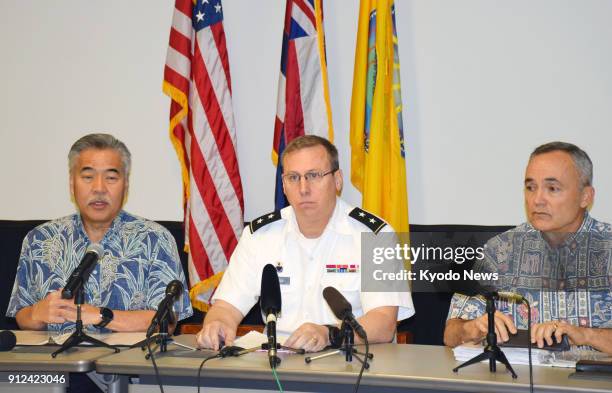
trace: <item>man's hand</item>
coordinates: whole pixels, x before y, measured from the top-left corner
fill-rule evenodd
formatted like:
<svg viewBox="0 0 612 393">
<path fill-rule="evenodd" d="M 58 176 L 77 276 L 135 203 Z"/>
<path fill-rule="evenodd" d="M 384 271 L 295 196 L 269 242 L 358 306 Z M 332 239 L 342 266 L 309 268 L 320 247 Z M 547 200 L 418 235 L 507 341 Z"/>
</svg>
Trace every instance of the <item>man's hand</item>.
<svg viewBox="0 0 612 393">
<path fill-rule="evenodd" d="M 531 333 L 531 342 L 540 348 L 544 347 L 545 342 L 549 346 L 553 344 L 553 340 L 552 337 L 554 336 L 557 342 L 561 342 L 563 333 L 567 335 L 572 345 L 589 345 L 588 338 L 588 329 L 576 326 L 564 322 L 550 321 L 552 322 L 537 323 L 532 326 Z"/>
<path fill-rule="evenodd" d="M 444 343 L 448 346 L 455 347 L 467 342 L 479 342 L 486 336 L 488 329 L 488 316 L 485 314 L 473 320 L 465 320 L 457 318 L 450 319 L 446 322 L 446 326 L 444 334 Z M 509 333 L 516 334 L 517 330 L 511 317 L 496 310 L 495 317 L 495 330 L 498 342 L 506 342 L 509 338 Z"/>
<path fill-rule="evenodd" d="M 81 318 L 84 325 L 94 325 L 100 323 L 102 319 L 100 313 L 100 308 L 98 307 L 87 304 L 83 304 L 81 307 Z M 63 309 L 63 315 L 66 321 L 76 322 L 77 316 L 76 305 L 74 308 L 68 309 Z M 70 300 L 71 302 L 74 300 Z"/>
<path fill-rule="evenodd" d="M 218 350 L 221 348 L 221 341 L 224 341 L 224 345 L 228 346 L 233 345 L 235 338 L 238 325 L 244 316 L 238 309 L 228 302 L 218 299 L 214 303 L 207 313 L 202 328 L 196 337 L 197 347 Z"/>
<path fill-rule="evenodd" d="M 76 306 L 72 299 L 61 299 L 61 289 L 58 290 L 50 293 L 42 300 L 36 303 L 32 307 L 32 312 L 31 316 L 34 321 L 49 323 L 64 323 L 69 319 L 65 318 L 72 313 L 76 314 Z"/>
<path fill-rule="evenodd" d="M 197 335 L 197 346 L 200 348 L 212 349 L 216 351 L 220 349 L 221 345 L 219 344 L 223 341 L 225 346 L 231 346 L 234 342 L 236 333 L 236 329 L 219 320 L 215 320 L 210 322 L 205 323 L 200 331 Z"/>
<path fill-rule="evenodd" d="M 496 310 L 494 320 L 496 336 L 499 342 L 505 342 L 509 340 L 509 334 L 517 334 L 517 329 L 511 317 Z M 488 331 L 488 315 L 485 314 L 475 319 L 467 322 L 463 325 L 468 337 L 473 337 L 472 341 L 477 341 L 485 337 Z"/>
<path fill-rule="evenodd" d="M 284 345 L 291 348 L 299 349 L 301 348 L 309 352 L 315 352 L 320 351 L 329 345 L 329 331 L 327 327 L 322 325 L 318 325 L 313 323 L 304 323 L 296 330 L 293 333 L 287 340 Z"/>
</svg>

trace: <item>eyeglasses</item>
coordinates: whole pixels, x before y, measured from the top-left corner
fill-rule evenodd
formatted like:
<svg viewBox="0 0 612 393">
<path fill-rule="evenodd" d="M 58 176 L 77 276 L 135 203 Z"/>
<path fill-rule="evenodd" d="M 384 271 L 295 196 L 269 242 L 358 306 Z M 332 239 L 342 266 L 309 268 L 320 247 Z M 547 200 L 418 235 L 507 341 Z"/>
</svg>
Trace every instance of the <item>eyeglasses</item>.
<svg viewBox="0 0 612 393">
<path fill-rule="evenodd" d="M 333 169 L 327 172 L 319 171 L 309 171 L 302 175 L 294 172 L 285 174 L 282 177 L 283 181 L 288 185 L 296 185 L 300 183 L 303 176 L 308 184 L 314 184 L 319 182 L 327 175 L 335 173 L 339 169 Z"/>
</svg>

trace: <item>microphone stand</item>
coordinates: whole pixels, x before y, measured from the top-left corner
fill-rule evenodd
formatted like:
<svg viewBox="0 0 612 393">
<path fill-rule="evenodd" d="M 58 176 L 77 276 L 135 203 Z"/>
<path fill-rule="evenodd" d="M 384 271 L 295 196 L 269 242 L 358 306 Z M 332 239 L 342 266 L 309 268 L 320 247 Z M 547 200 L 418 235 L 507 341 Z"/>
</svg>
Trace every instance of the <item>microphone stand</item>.
<svg viewBox="0 0 612 393">
<path fill-rule="evenodd" d="M 506 368 L 511 374 L 513 379 L 517 379 L 517 376 L 503 352 L 497 344 L 497 337 L 496 337 L 494 320 L 496 307 L 495 306 L 495 301 L 500 297 L 495 293 L 485 294 L 486 300 L 486 310 L 488 318 L 488 331 L 486 337 L 487 344 L 482 353 L 456 367 L 452 371 L 457 373 L 459 369 L 488 359 L 490 372 L 496 372 L 496 362 L 498 361 L 506 366 Z"/>
<path fill-rule="evenodd" d="M 172 342 L 168 330 L 170 319 L 174 324 L 175 320 L 174 315 L 171 309 L 171 304 L 166 305 L 166 312 L 164 318 L 162 318 L 159 324 L 159 330 L 157 334 L 151 336 L 146 338 L 142 344 L 140 348 L 144 351 L 146 349 L 147 345 L 153 342 L 159 347 L 159 352 L 163 353 L 167 351 L 167 344 Z M 145 357 L 146 360 L 150 359 L 152 352 L 146 354 Z"/>
<path fill-rule="evenodd" d="M 326 358 L 338 354 L 344 354 L 346 362 L 352 362 L 353 356 L 363 365 L 365 369 L 369 369 L 369 365 L 368 361 L 373 359 L 374 355 L 371 353 L 364 353 L 357 350 L 354 346 L 354 331 L 353 329 L 346 319 L 342 322 L 341 329 L 341 337 L 342 343 L 339 349 L 319 355 L 305 358 L 305 363 L 310 363 L 315 360 Z"/>
<path fill-rule="evenodd" d="M 108 344 L 102 341 L 85 334 L 83 330 L 83 323 L 81 317 L 81 307 L 84 302 L 84 292 L 83 285 L 80 285 L 76 290 L 74 300 L 77 310 L 76 328 L 74 332 L 68 337 L 57 351 L 53 352 L 51 356 L 54 358 L 59 354 L 69 349 L 82 343 L 89 343 L 96 347 L 102 347 L 114 349 L 115 353 L 120 352 L 119 348 Z"/>
<path fill-rule="evenodd" d="M 240 349 L 234 353 L 223 356 L 218 357 L 227 357 L 231 356 L 233 357 L 237 357 L 260 350 L 268 351 L 271 347 L 271 343 L 263 343 L 259 346 L 253 347 L 246 349 L 237 348 Z M 278 350 L 282 349 L 283 350 L 290 351 L 296 354 L 305 354 L 305 350 L 300 348 L 300 349 L 289 347 L 276 343 L 276 349 Z M 280 364 L 281 360 L 278 356 L 274 356 L 270 358 L 271 366 L 273 368 Z"/>
</svg>

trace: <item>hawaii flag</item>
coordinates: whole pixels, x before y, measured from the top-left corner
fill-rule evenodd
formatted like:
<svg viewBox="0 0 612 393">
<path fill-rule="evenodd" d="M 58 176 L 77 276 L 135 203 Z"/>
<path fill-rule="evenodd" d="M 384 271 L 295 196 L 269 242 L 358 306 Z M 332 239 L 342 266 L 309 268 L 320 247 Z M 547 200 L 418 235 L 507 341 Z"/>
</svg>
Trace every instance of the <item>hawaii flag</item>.
<svg viewBox="0 0 612 393">
<path fill-rule="evenodd" d="M 279 210 L 288 205 L 282 189 L 282 164 L 279 160 L 286 145 L 295 138 L 307 134 L 312 134 L 324 137 L 333 142 L 333 132 L 326 63 L 323 21 L 322 0 L 286 0 L 286 7 L 277 103 L 277 112 L 275 121 L 272 160 L 277 167 L 275 199 L 275 209 Z"/>
</svg>

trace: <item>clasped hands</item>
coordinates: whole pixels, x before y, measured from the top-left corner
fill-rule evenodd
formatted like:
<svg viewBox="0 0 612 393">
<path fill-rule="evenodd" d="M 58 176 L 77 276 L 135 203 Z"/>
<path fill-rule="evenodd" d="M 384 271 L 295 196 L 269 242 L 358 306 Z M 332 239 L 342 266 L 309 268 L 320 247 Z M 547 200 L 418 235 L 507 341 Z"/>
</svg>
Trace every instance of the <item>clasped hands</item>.
<svg viewBox="0 0 612 393">
<path fill-rule="evenodd" d="M 531 328 L 531 343 L 537 345 L 538 348 L 542 348 L 546 345 L 553 345 L 553 336 L 557 342 L 561 342 L 563 334 L 567 335 L 571 344 L 576 345 L 587 345 L 586 339 L 583 328 L 566 323 L 562 321 L 550 321 L 541 323 L 534 323 Z M 517 329 L 511 317 L 496 310 L 495 317 L 495 331 L 497 336 L 497 340 L 501 342 L 507 342 L 510 338 L 510 334 L 517 334 Z M 469 331 L 469 336 L 474 337 L 475 341 L 480 340 L 486 336 L 488 328 L 488 317 L 486 314 L 466 323 L 465 329 Z"/>
<path fill-rule="evenodd" d="M 74 299 L 63 299 L 61 296 L 62 289 L 60 289 L 49 293 L 44 299 L 36 303 L 32 307 L 32 319 L 46 323 L 55 323 L 59 324 L 67 322 L 76 322 L 77 316 L 77 308 L 74 303 Z M 88 304 L 81 305 L 81 318 L 84 325 L 99 323 L 101 320 L 99 308 Z"/>
<path fill-rule="evenodd" d="M 296 330 L 291 335 L 283 344 L 287 347 L 297 349 L 303 349 L 308 352 L 315 352 L 323 350 L 329 343 L 328 327 L 312 323 L 304 323 Z M 198 348 L 202 348 L 211 349 L 216 351 L 220 349 L 222 341 L 226 347 L 233 345 L 236 337 L 236 329 L 218 320 L 206 323 L 196 336 Z"/>
</svg>

